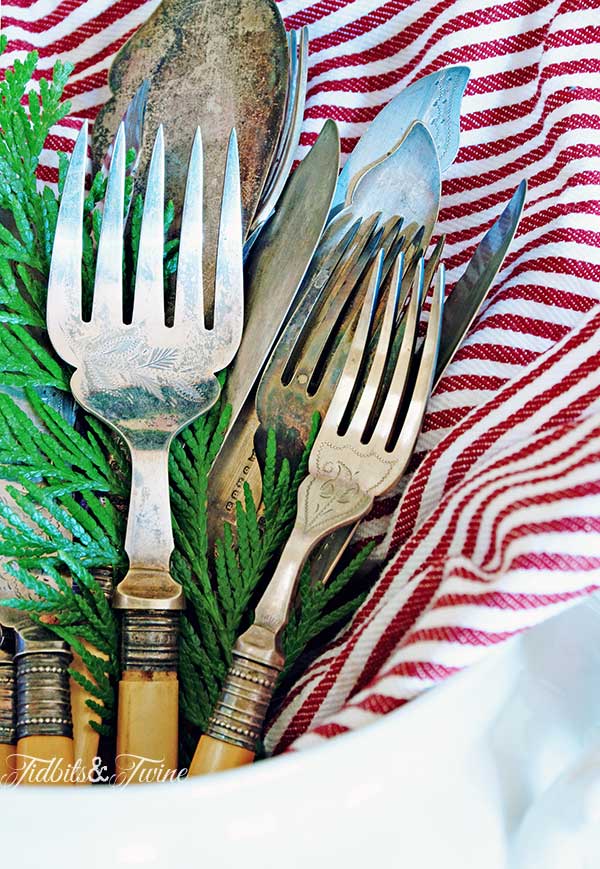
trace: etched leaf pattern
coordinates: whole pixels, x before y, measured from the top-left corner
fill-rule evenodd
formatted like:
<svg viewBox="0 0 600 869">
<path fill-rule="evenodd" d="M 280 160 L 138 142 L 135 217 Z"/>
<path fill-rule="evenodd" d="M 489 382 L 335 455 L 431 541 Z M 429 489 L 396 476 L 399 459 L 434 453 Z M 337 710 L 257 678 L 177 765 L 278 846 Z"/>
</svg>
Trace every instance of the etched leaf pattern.
<svg viewBox="0 0 600 869">
<path fill-rule="evenodd" d="M 370 493 L 378 488 L 394 471 L 395 463 L 393 459 L 385 459 L 365 446 L 363 451 L 342 441 L 338 443 L 317 440 L 311 458 L 310 476 L 306 479 L 299 492 L 300 516 L 305 533 L 318 534 L 354 521 L 367 513 L 373 504 L 374 497 Z"/>
<path fill-rule="evenodd" d="M 95 408 L 98 397 L 119 392 L 127 394 L 132 416 L 136 416 L 135 391 L 140 389 L 150 398 L 169 407 L 170 413 L 181 414 L 186 420 L 196 405 L 205 410 L 207 400 L 216 397 L 217 382 L 211 369 L 207 371 L 206 359 L 210 358 L 211 340 L 209 334 L 196 328 L 180 327 L 157 327 L 151 332 L 152 344 L 148 340 L 148 328 L 144 325 L 124 325 L 103 330 L 95 329 L 93 323 L 80 323 L 74 332 L 76 348 L 75 352 L 81 361 L 77 369 L 78 373 L 72 384 L 74 391 L 88 407 Z M 96 410 L 106 418 L 99 405 Z"/>
</svg>

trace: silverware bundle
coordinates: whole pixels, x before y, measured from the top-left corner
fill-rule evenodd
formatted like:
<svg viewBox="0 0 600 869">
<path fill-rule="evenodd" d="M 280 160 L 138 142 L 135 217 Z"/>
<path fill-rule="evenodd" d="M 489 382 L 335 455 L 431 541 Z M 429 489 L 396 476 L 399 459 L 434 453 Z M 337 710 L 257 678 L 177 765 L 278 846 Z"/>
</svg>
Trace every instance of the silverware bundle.
<svg viewBox="0 0 600 869">
<path fill-rule="evenodd" d="M 375 498 L 397 485 L 413 453 L 429 397 L 480 308 L 517 228 L 525 192 L 522 185 L 475 252 L 465 272 L 444 303 L 443 236 L 430 251 L 439 210 L 442 172 L 452 163 L 458 148 L 460 102 L 469 75 L 466 67 L 452 67 L 418 80 L 393 100 L 370 126 L 338 177 L 340 146 L 336 124 L 328 120 L 309 153 L 290 177 L 304 112 L 308 62 L 308 31 L 286 36 L 272 0 L 244 0 L 218 40 L 188 25 L 203 52 L 198 68 L 209 69 L 213 101 L 196 116 L 165 117 L 166 135 L 156 122 L 177 74 L 177 57 L 165 35 L 181 25 L 182 5 L 166 0 L 145 27 L 145 37 L 134 37 L 115 62 L 115 96 L 103 113 L 93 139 L 97 164 L 112 139 L 91 313 L 85 317 L 81 282 L 82 228 L 88 135 L 84 127 L 73 152 L 59 210 L 48 290 L 47 327 L 55 352 L 75 368 L 70 385 L 79 405 L 114 428 L 131 450 L 132 482 L 125 547 L 130 570 L 115 589 L 112 605 L 122 612 L 122 678 L 119 689 L 117 770 L 133 756 L 177 768 L 178 722 L 178 623 L 185 597 L 169 571 L 173 542 L 169 501 L 168 452 L 174 435 L 212 406 L 221 395 L 217 373 L 228 368 L 223 398 L 232 408 L 231 423 L 209 479 L 208 528 L 211 548 L 234 513 L 247 481 L 259 506 L 267 433 L 274 429 L 280 454 L 297 467 L 315 412 L 322 421 L 298 495 L 297 520 L 248 630 L 236 641 L 231 669 L 189 772 L 196 775 L 252 761 L 283 660 L 281 636 L 293 605 L 299 574 L 307 561 L 314 581 L 327 581 Z M 31 736 L 64 740 L 46 744 L 68 764 L 75 755 L 65 684 L 69 650 L 39 625 L 30 631 L 5 607 L 0 607 L 0 622 L 18 630 L 17 674 L 28 703 L 40 706 L 26 665 L 37 652 L 52 669 L 54 690 L 44 695 L 43 715 L 28 717 L 23 703 L 15 708 L 13 656 L 0 652 L 0 748 Z M 146 181 L 131 322 L 126 321 L 122 267 L 127 143 L 142 141 L 138 184 Z M 166 307 L 163 269 L 165 185 L 180 205 L 178 267 L 172 318 Z M 269 38 L 250 57 L 236 32 L 252 24 Z M 244 95 L 240 69 L 263 89 L 245 98 L 255 115 L 246 117 Z M 430 303 L 424 338 L 417 337 L 424 301 Z M 148 43 L 164 53 L 164 65 L 138 47 Z M 226 0 L 209 7 L 215 21 L 228 13 Z M 224 44 L 232 54 L 232 73 L 225 57 L 209 67 Z M 272 78 L 272 106 L 265 102 L 265 69 Z M 183 137 L 192 149 L 187 170 L 182 169 Z M 149 121 L 142 131 L 140 105 L 147 96 Z M 135 108 L 116 126 L 134 92 Z"/>
</svg>

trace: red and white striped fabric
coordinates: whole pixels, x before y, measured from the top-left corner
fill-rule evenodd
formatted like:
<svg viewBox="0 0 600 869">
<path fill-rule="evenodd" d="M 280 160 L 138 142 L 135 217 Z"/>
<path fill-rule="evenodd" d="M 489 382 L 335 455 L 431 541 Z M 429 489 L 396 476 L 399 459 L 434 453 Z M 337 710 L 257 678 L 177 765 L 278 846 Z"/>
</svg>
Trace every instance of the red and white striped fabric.
<svg viewBox="0 0 600 869">
<path fill-rule="evenodd" d="M 447 234 L 446 260 L 450 287 L 460 275 L 474 248 L 523 177 L 529 180 L 529 193 L 521 228 L 483 312 L 432 399 L 419 447 L 426 456 L 397 504 L 397 497 L 383 501 L 361 530 L 363 538 L 377 538 L 384 567 L 377 585 L 354 619 L 300 679 L 267 734 L 268 749 L 299 748 L 369 722 L 479 658 L 484 650 L 549 616 L 600 585 L 600 357 L 600 59 L 599 0 L 499 0 L 482 7 L 480 0 L 312 0 L 282 0 L 279 5 L 288 27 L 310 26 L 311 46 L 308 100 L 300 156 L 307 150 L 327 116 L 339 122 L 345 154 L 384 104 L 414 79 L 449 64 L 466 63 L 473 70 L 463 103 L 460 154 L 445 177 L 439 229 Z M 3 0 L 3 30 L 10 42 L 1 67 L 35 46 L 40 51 L 40 74 L 46 74 L 58 57 L 74 61 L 76 69 L 68 91 L 74 110 L 49 140 L 39 178 L 56 180 L 56 149 L 69 150 L 83 118 L 92 118 L 108 95 L 107 70 L 114 53 L 158 4 L 158 0 Z"/>
</svg>

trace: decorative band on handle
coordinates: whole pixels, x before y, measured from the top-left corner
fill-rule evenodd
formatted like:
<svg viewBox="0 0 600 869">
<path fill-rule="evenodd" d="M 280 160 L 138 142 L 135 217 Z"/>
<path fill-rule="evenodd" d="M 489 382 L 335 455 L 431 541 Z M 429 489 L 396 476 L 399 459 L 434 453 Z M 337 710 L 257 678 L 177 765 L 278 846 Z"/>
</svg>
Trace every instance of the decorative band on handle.
<svg viewBox="0 0 600 869">
<path fill-rule="evenodd" d="M 206 735 L 238 746 L 254 752 L 258 740 L 262 734 L 264 723 L 280 669 L 251 659 L 234 651 L 232 664 L 229 671 L 218 702 L 207 726 Z"/>
<path fill-rule="evenodd" d="M 15 667 L 12 659 L 8 658 L 0 660 L 0 744 L 9 745 L 13 745 L 16 741 L 16 701 L 15 692 L 16 688 Z"/>
<path fill-rule="evenodd" d="M 91 571 L 94 579 L 102 591 L 107 601 L 110 601 L 113 591 L 113 575 L 111 570 L 104 568 L 96 568 Z"/>
<path fill-rule="evenodd" d="M 123 610 L 122 632 L 122 670 L 176 672 L 178 668 L 178 653 L 180 618 L 180 612 L 176 610 L 127 610 Z"/>
<path fill-rule="evenodd" d="M 68 667 L 71 660 L 71 653 L 66 648 L 49 651 L 23 650 L 15 655 L 17 686 L 16 740 L 27 737 L 44 735 L 72 737 L 71 699 Z"/>
</svg>

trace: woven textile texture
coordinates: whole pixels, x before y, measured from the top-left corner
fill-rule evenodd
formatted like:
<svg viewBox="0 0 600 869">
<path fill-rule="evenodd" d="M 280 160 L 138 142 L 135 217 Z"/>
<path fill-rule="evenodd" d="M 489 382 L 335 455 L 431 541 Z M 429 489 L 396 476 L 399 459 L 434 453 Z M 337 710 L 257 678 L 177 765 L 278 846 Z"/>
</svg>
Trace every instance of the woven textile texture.
<svg viewBox="0 0 600 869">
<path fill-rule="evenodd" d="M 600 258 L 600 4 L 595 0 L 510 0 L 490 3 L 472 0 L 317 0 L 282 0 L 279 5 L 288 28 L 309 25 L 311 38 L 308 99 L 299 157 L 304 156 L 327 116 L 338 121 L 345 155 L 381 108 L 407 84 L 448 64 L 469 64 L 471 76 L 463 102 L 460 153 L 444 179 L 439 231 L 447 234 L 446 261 L 450 289 L 463 270 L 476 245 L 524 177 L 530 190 L 519 232 L 482 313 L 431 400 L 418 450 L 423 459 L 401 495 L 383 500 L 359 532 L 363 539 L 376 538 L 382 573 L 371 594 L 351 622 L 299 679 L 267 732 L 269 751 L 304 747 L 372 721 L 479 658 L 487 650 L 600 587 Z M 115 52 L 158 4 L 158 0 L 3 0 L 2 28 L 9 40 L 2 67 L 34 47 L 40 52 L 39 75 L 47 75 L 58 56 L 76 63 L 68 94 L 74 110 L 54 131 L 39 171 L 40 180 L 57 180 L 57 150 L 69 151 L 83 119 L 92 119 L 108 96 L 107 71 Z"/>
</svg>

